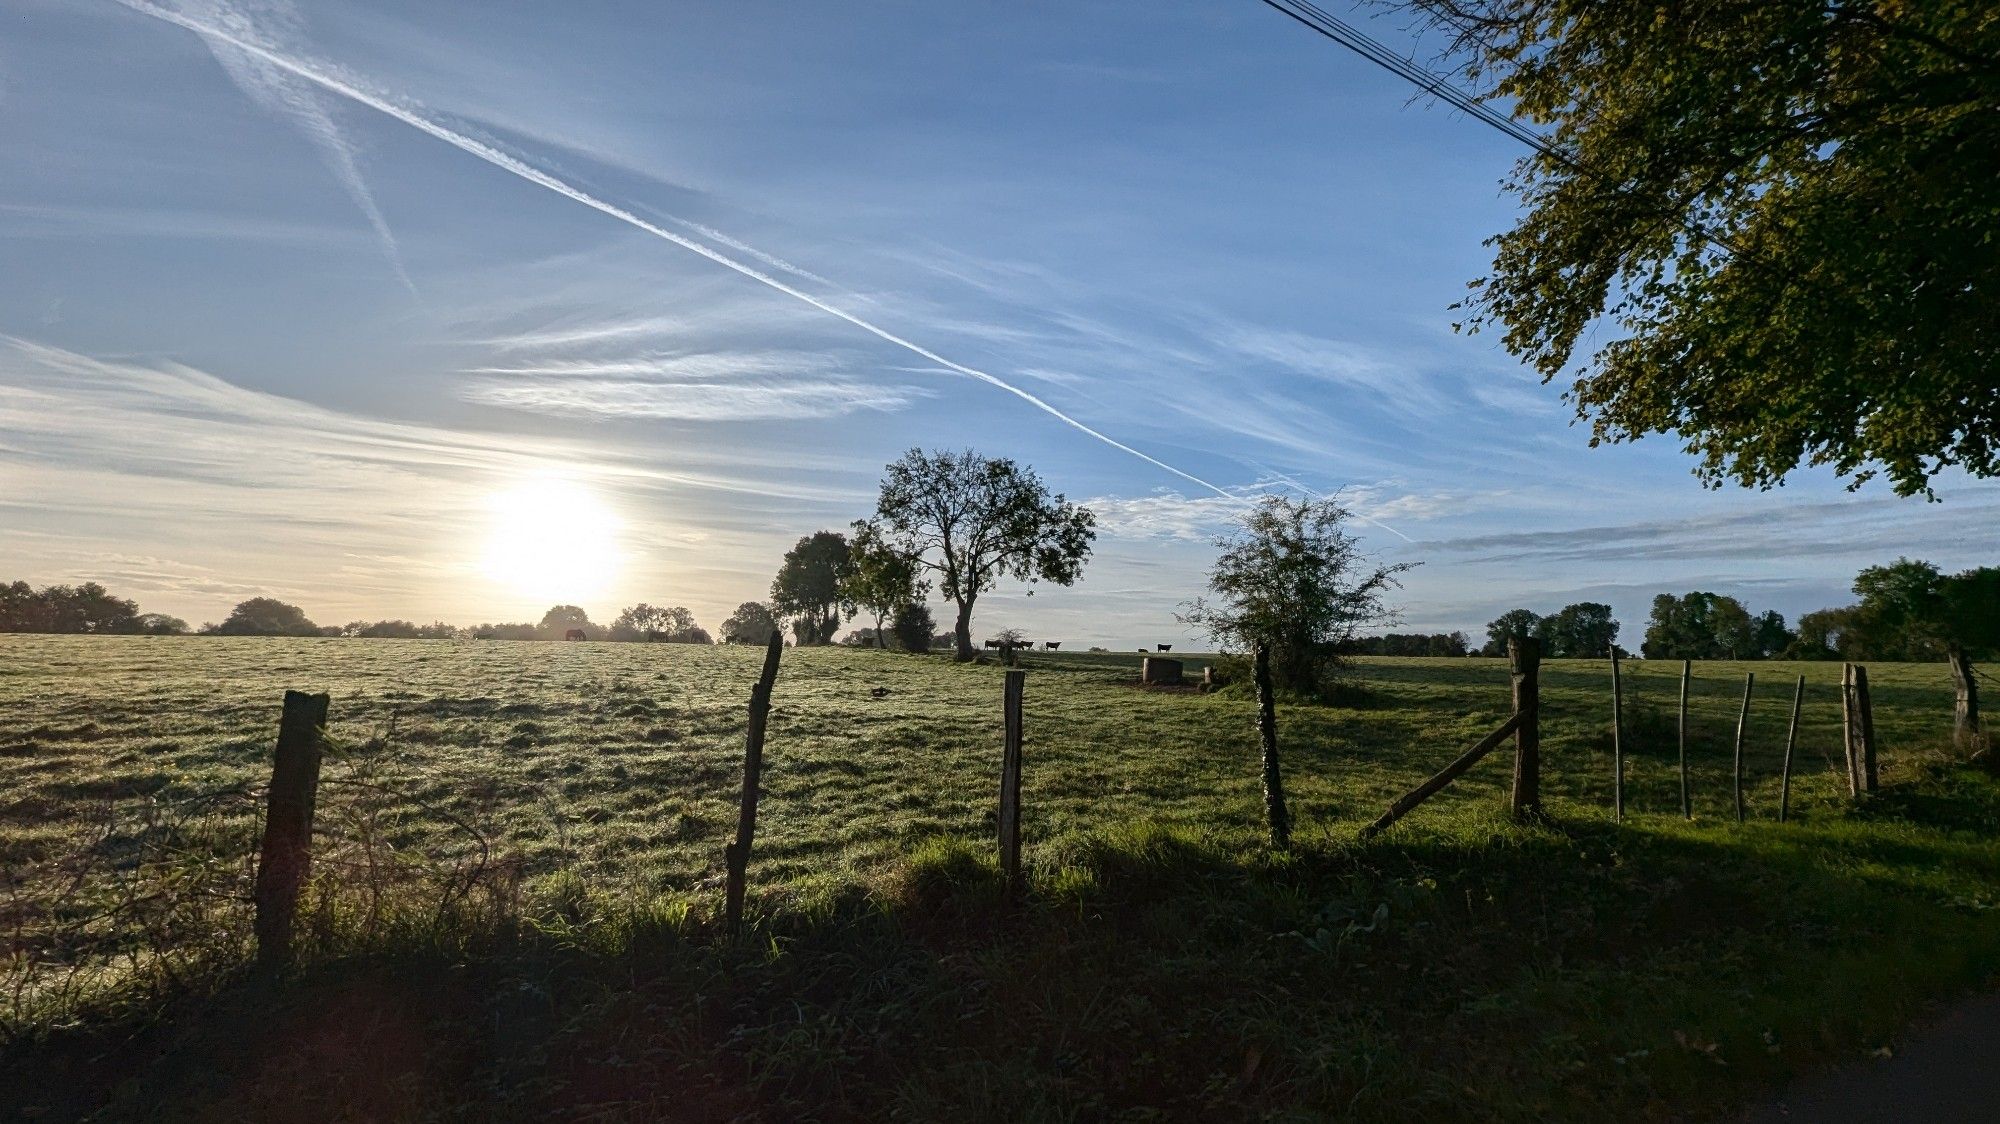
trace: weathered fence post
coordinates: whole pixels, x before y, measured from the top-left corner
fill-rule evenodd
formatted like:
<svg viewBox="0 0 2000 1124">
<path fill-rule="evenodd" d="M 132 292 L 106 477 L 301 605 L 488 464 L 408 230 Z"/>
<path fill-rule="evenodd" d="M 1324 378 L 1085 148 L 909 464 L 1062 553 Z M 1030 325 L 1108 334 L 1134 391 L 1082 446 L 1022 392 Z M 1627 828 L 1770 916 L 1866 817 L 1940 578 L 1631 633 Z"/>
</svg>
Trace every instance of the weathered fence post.
<svg viewBox="0 0 2000 1124">
<path fill-rule="evenodd" d="M 1688 758 L 1688 709 L 1691 678 L 1691 660 L 1684 660 L 1680 684 L 1678 718 L 1678 737 L 1680 800 L 1684 819 L 1692 819 Z"/>
<path fill-rule="evenodd" d="M 1624 786 L 1624 762 L 1622 750 L 1622 681 L 1618 653 L 1614 644 L 1610 654 L 1613 696 L 1614 822 L 1622 822 Z"/>
<path fill-rule="evenodd" d="M 1022 709 L 1025 675 L 1023 669 L 1006 671 L 1003 698 L 1004 729 L 998 828 L 999 859 L 1009 900 L 1016 898 L 1021 890 L 1020 856 L 1021 852 L 1020 796 L 1023 747 Z"/>
<path fill-rule="evenodd" d="M 1744 785 L 1744 744 L 1754 681 L 1754 672 L 1746 674 L 1745 688 L 1735 736 L 1734 755 L 1734 797 L 1736 822 L 1742 823 L 1745 817 Z"/>
<path fill-rule="evenodd" d="M 772 694 L 783 648 L 783 634 L 774 630 L 769 639 L 763 667 L 749 702 L 743 784 L 736 838 L 726 849 L 725 922 L 732 940 L 740 935 L 743 916 L 747 867 L 755 832 L 756 813 L 760 791 L 763 750 Z"/>
<path fill-rule="evenodd" d="M 1797 680 L 1793 705 L 1791 712 L 1782 768 L 1780 811 L 1778 817 L 1779 822 L 1785 822 L 1788 817 L 1789 796 L 1792 767 L 1800 719 L 1805 678 L 1802 674 Z"/>
<path fill-rule="evenodd" d="M 291 960 L 294 920 L 300 891 L 310 872 L 312 824 L 322 753 L 322 733 L 328 717 L 329 695 L 285 692 L 254 892 L 256 911 L 254 925 L 259 963 L 268 968 L 282 967 Z"/>
<path fill-rule="evenodd" d="M 1268 643 L 1258 643 L 1255 648 L 1254 672 L 1258 701 L 1258 722 L 1262 755 L 1263 788 L 1268 821 L 1273 847 L 1281 849 L 1288 847 L 1290 822 L 1285 799 L 1279 762 L 1275 702 L 1270 669 L 1270 651 Z"/>
<path fill-rule="evenodd" d="M 1860 723 L 1861 770 L 1863 790 L 1871 793 L 1877 791 L 1879 784 L 1877 745 L 1872 718 L 1872 704 L 1865 665 L 1855 665 L 1855 685 Z"/>
<path fill-rule="evenodd" d="M 1844 757 L 1851 797 L 1859 797 L 1863 789 L 1862 773 L 1860 767 L 1859 711 L 1855 683 L 1855 664 L 1843 663 L 1841 685 L 1842 702 Z"/>
<path fill-rule="evenodd" d="M 1517 637 L 1509 639 L 1507 648 L 1509 661 L 1513 709 L 1519 720 L 1515 728 L 1515 759 L 1511 805 L 1516 819 L 1539 815 L 1541 808 L 1539 785 L 1539 687 L 1538 683 L 1539 642 L 1534 638 Z"/>
<path fill-rule="evenodd" d="M 1963 752 L 1978 754 L 1987 748 L 1979 710 L 1976 678 L 1970 659 L 1961 645 L 1953 644 L 1948 648 L 1947 657 L 1955 689 L 1954 724 L 1954 738 L 1956 746 Z M 1984 760 L 1990 770 L 2000 766 L 2000 755 L 1988 755 Z"/>
</svg>

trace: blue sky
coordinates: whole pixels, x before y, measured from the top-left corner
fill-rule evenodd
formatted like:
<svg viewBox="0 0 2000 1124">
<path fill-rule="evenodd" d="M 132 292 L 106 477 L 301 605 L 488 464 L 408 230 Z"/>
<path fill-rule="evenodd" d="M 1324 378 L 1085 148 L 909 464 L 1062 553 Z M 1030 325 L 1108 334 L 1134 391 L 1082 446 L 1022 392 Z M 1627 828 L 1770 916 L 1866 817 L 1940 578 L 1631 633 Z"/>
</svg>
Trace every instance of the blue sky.
<svg viewBox="0 0 2000 1124">
<path fill-rule="evenodd" d="M 1022 460 L 1101 517 L 1097 554 L 1075 589 L 1001 590 L 983 599 L 975 628 L 1121 646 L 1187 640 L 1173 609 L 1200 590 L 1212 538 L 1260 487 L 1342 489 L 1383 559 L 1423 562 L 1405 585 L 1405 627 L 1475 631 L 1505 608 L 1609 600 L 1635 646 L 1653 592 L 1711 588 L 1790 615 L 1842 601 L 1854 570 L 1908 553 L 1954 568 L 1996 561 L 2000 488 L 1947 476 L 1938 505 L 1804 471 L 1777 492 L 1703 490 L 1671 437 L 1593 451 L 1561 399 L 1482 336 L 1454 335 L 1450 309 L 1516 211 L 1499 186 L 1518 149 L 1251 0 L 1177 4 L 401 4 L 0 0 L 0 523 L 0 576 L 43 582 L 95 579 L 198 624 L 254 592 L 294 599 L 316 618 L 533 619 L 554 600 L 581 602 L 602 620 L 636 600 L 688 605 L 711 627 L 738 602 L 759 597 L 793 539 L 867 514 L 881 466 L 911 446 L 973 448 Z M 1395 21 L 1361 15 L 1378 38 L 1418 48 Z"/>
</svg>

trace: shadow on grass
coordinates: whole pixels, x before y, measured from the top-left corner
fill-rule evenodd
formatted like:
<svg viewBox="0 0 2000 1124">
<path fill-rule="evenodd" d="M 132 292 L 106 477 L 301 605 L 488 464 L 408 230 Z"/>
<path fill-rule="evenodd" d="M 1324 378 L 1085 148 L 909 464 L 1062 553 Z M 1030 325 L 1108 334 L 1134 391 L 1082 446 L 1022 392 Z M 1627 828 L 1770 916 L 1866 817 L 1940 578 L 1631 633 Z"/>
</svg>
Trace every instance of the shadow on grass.
<svg viewBox="0 0 2000 1124">
<path fill-rule="evenodd" d="M 1027 901 L 1009 908 L 986 841 L 930 838 L 869 881 L 803 880 L 763 891 L 744 941 L 725 941 L 704 898 L 600 896 L 574 875 L 531 886 L 517 916 L 460 927 L 415 924 L 310 963 L 280 982 L 219 970 L 163 996 L 127 997 L 15 1042 L 0 1064 L 27 1079 L 6 1096 L 46 1121 L 87 1115 L 313 1119 L 459 1115 L 486 1119 L 1077 1118 L 1133 1112 L 1240 1119 L 1292 1113 L 1356 1118 L 1627 1119 L 1699 1115 L 1893 1032 L 1923 1002 L 1979 983 L 2000 966 L 2000 924 L 1966 902 L 1996 896 L 1996 850 L 1957 836 L 2000 810 L 2000 788 L 1967 770 L 1937 770 L 1855 812 L 1790 824 L 1692 825 L 1667 817 L 1515 827 L 1497 813 L 1446 806 L 1367 845 L 1333 834 L 1272 854 L 1246 834 L 1136 822 L 1036 842 Z"/>
</svg>

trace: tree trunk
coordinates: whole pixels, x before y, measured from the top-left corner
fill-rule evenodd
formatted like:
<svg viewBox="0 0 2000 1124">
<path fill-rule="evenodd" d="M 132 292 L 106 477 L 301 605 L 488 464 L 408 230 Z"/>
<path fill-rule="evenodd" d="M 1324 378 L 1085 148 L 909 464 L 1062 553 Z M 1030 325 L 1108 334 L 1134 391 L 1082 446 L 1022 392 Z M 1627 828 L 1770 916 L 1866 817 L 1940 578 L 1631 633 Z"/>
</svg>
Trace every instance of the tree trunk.
<svg viewBox="0 0 2000 1124">
<path fill-rule="evenodd" d="M 969 662 L 976 658 L 977 654 L 972 645 L 970 634 L 970 625 L 973 603 L 970 599 L 957 601 L 958 611 L 954 628 L 954 635 L 956 647 L 956 659 L 960 662 Z"/>
</svg>

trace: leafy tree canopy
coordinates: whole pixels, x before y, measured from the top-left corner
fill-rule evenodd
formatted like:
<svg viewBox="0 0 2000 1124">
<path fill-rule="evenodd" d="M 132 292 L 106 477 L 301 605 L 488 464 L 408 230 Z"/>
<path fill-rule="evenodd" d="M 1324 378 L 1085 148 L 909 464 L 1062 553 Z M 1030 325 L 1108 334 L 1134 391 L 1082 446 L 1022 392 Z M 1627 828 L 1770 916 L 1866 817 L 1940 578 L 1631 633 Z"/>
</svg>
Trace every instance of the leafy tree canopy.
<svg viewBox="0 0 2000 1124">
<path fill-rule="evenodd" d="M 941 592 L 957 605 L 953 639 L 960 660 L 974 658 L 969 625 L 976 599 L 1004 578 L 1069 586 L 1079 578 L 1095 537 L 1093 513 L 1048 490 L 1036 473 L 1009 460 L 987 458 L 969 450 L 959 453 L 912 450 L 886 468 L 870 533 L 885 547 L 937 576 Z"/>
<path fill-rule="evenodd" d="M 780 622 L 768 606 L 759 602 L 746 602 L 740 604 L 720 626 L 724 643 L 740 643 L 767 644 L 771 633 L 780 629 Z"/>
<path fill-rule="evenodd" d="M 1198 599 L 1186 605 L 1179 619 L 1201 627 L 1226 650 L 1247 651 L 1259 644 L 1270 644 L 1273 676 L 1286 690 L 1320 693 L 1339 664 L 1338 650 L 1351 644 L 1358 628 L 1395 619 L 1384 595 L 1399 584 L 1398 577 L 1416 564 L 1373 565 L 1344 527 L 1351 514 L 1332 499 L 1298 499 L 1268 494 L 1243 516 L 1239 532 L 1216 540 L 1221 553 L 1209 573 L 1209 599 Z"/>
<path fill-rule="evenodd" d="M 543 636 L 553 639 L 562 639 L 570 629 L 579 629 L 592 639 L 596 639 L 601 630 L 592 622 L 583 608 L 575 605 L 563 604 L 551 607 L 544 615 L 538 627 Z"/>
<path fill-rule="evenodd" d="M 928 581 L 922 579 L 919 567 L 906 555 L 890 547 L 875 528 L 864 521 L 854 523 L 850 567 L 841 580 L 840 593 L 847 602 L 870 614 L 875 622 L 873 634 L 877 646 L 887 646 L 883 622 L 905 605 L 921 602 L 928 592 Z"/>
<path fill-rule="evenodd" d="M 771 606 L 779 617 L 790 621 L 798 645 L 830 644 L 845 612 L 852 613 L 852 603 L 843 595 L 842 586 L 852 568 L 852 550 L 845 536 L 835 531 L 822 531 L 800 539 L 786 555 L 771 588 Z"/>
<path fill-rule="evenodd" d="M 897 607 L 894 613 L 891 628 L 891 634 L 898 648 L 911 652 L 926 652 L 932 647 L 935 624 L 929 605 L 921 601 L 912 601 Z"/>
<path fill-rule="evenodd" d="M 323 631 L 309 619 L 299 607 L 268 597 L 255 597 L 237 604 L 226 619 L 214 627 L 213 633 L 223 635 L 296 636 L 320 635 Z"/>
<path fill-rule="evenodd" d="M 1825 465 L 1859 483 L 1882 471 L 1902 495 L 1922 491 L 1948 465 L 1985 477 L 2000 473 L 2000 61 L 2000 23 L 1989 0 L 1598 2 L 1594 0 L 1406 0 L 1458 37 L 1449 57 L 1472 80 L 1549 130 L 1553 152 L 1524 158 L 1509 186 L 1524 198 L 1526 217 L 1496 240 L 1492 274 L 1473 285 L 1470 325 L 1503 330 L 1505 345 L 1546 377 L 1573 373 L 1572 401 L 1598 442 L 1679 433 L 1706 482 L 1772 487 L 1800 464 Z M 1590 355 L 1577 352 L 1606 319 L 1617 329 Z"/>
<path fill-rule="evenodd" d="M 1620 627 L 1609 605 L 1592 602 L 1582 602 L 1565 606 L 1556 613 L 1536 621 L 1534 636 L 1542 642 L 1542 655 L 1551 658 L 1610 658 Z"/>
</svg>

